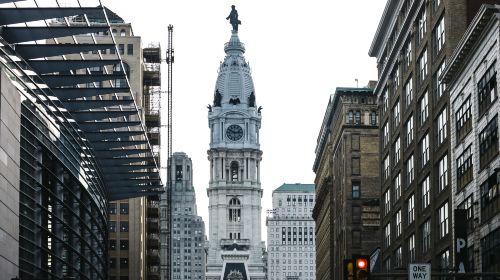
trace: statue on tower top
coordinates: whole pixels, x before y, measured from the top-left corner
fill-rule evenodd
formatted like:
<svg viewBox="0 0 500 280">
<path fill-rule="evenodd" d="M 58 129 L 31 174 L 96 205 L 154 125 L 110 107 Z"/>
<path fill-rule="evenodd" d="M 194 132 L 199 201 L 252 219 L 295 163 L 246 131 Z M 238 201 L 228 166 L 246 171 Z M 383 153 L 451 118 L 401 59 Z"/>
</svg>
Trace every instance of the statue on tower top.
<svg viewBox="0 0 500 280">
<path fill-rule="evenodd" d="M 236 9 L 235 10 L 235 5 L 232 5 L 231 7 L 232 9 L 229 15 L 226 19 L 226 20 L 229 19 L 231 26 L 232 24 L 233 30 L 233 31 L 237 32 L 238 30 L 238 25 L 242 24 L 241 23 L 241 22 L 238 18 L 238 13 Z"/>
</svg>

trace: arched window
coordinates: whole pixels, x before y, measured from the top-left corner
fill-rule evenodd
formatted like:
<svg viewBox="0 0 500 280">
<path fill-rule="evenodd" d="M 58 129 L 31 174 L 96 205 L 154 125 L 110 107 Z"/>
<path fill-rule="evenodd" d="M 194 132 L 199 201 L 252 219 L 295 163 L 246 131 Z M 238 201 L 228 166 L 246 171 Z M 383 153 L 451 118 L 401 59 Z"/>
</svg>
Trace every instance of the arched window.
<svg viewBox="0 0 500 280">
<path fill-rule="evenodd" d="M 360 123 L 361 125 L 361 113 L 359 110 L 355 112 L 355 124 L 359 125 Z"/>
<path fill-rule="evenodd" d="M 352 124 L 353 122 L 354 117 L 353 112 L 354 111 L 349 111 L 348 113 L 348 117 L 347 122 L 348 124 Z"/>
<path fill-rule="evenodd" d="M 115 37 L 117 34 L 117 30 L 115 29 L 113 29 L 112 32 Z"/>
<path fill-rule="evenodd" d="M 236 161 L 232 161 L 234 162 L 231 162 L 230 169 L 231 181 L 236 182 L 234 181 L 238 181 L 239 166 L 237 162 Z"/>
<path fill-rule="evenodd" d="M 241 205 L 240 201 L 236 198 L 232 198 L 229 203 L 229 221 L 232 222 L 240 222 L 241 220 Z"/>
<path fill-rule="evenodd" d="M 126 36 L 126 33 L 125 29 L 122 29 L 120 32 L 120 36 Z"/>
</svg>

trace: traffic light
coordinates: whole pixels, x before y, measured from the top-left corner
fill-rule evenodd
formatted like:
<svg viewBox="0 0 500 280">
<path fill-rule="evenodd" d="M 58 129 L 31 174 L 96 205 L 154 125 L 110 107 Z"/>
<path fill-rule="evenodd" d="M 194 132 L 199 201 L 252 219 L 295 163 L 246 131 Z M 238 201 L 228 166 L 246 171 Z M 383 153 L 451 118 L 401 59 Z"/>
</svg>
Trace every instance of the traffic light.
<svg viewBox="0 0 500 280">
<path fill-rule="evenodd" d="M 355 258 L 355 280 L 369 280 L 370 278 L 370 272 L 369 257 L 367 256 L 360 256 Z"/>
<path fill-rule="evenodd" d="M 354 268 L 355 266 L 355 260 L 353 259 L 345 259 L 344 262 L 344 280 L 355 280 Z"/>
</svg>

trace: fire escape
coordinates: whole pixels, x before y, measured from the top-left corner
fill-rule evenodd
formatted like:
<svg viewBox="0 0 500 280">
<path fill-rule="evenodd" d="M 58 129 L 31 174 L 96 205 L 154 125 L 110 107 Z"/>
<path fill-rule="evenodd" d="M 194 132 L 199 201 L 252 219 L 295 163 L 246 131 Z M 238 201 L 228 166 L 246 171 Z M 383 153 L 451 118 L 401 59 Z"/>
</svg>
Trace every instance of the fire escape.
<svg viewBox="0 0 500 280">
<path fill-rule="evenodd" d="M 161 66 L 161 50 L 159 44 L 151 44 L 143 49 L 144 70 L 143 73 L 143 100 L 144 116 L 148 138 L 153 151 L 153 155 L 157 163 L 160 163 L 160 128 L 161 124 L 160 119 L 161 78 L 160 64 Z M 160 195 L 152 195 L 147 197 L 146 214 L 146 279 L 151 280 L 160 280 L 160 247 L 159 224 L 159 207 Z"/>
</svg>

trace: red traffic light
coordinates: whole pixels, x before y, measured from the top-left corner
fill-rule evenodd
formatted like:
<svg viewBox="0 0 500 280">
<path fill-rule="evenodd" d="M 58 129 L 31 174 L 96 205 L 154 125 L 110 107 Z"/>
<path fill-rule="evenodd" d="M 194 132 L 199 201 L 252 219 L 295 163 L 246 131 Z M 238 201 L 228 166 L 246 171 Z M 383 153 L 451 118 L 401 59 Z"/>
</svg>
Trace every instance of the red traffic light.
<svg viewBox="0 0 500 280">
<path fill-rule="evenodd" d="M 367 260 L 365 259 L 358 259 L 357 258 L 356 263 L 357 268 L 362 269 L 366 269 L 368 264 Z"/>
</svg>

